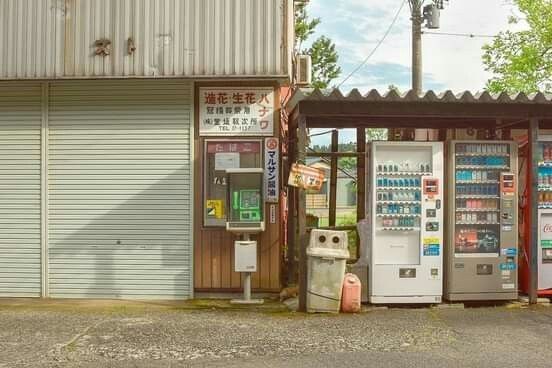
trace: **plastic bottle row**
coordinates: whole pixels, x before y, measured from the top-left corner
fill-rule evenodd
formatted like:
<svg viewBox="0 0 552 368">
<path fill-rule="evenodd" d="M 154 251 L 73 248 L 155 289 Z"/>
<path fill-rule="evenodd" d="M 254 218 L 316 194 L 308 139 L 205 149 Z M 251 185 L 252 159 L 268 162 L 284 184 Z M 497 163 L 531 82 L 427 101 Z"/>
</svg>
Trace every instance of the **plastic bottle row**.
<svg viewBox="0 0 552 368">
<path fill-rule="evenodd" d="M 379 191 L 377 194 L 377 200 L 380 201 L 420 201 L 421 195 L 419 191 L 411 191 L 397 192 L 387 191 L 389 192 L 383 191 Z"/>
<path fill-rule="evenodd" d="M 386 218 L 382 220 L 382 226 L 387 228 L 414 227 L 417 225 L 417 219 L 413 218 Z"/>
<path fill-rule="evenodd" d="M 420 187 L 421 183 L 420 178 L 399 178 L 401 179 L 382 177 L 377 178 L 377 187 L 387 187 L 402 188 L 407 187 L 411 188 Z"/>
<path fill-rule="evenodd" d="M 429 163 L 413 163 L 409 161 L 405 161 L 398 163 L 394 163 L 389 161 L 385 163 L 381 163 L 377 165 L 377 169 L 378 173 L 391 173 L 402 172 L 407 173 L 412 172 L 416 172 L 431 173 L 431 167 Z"/>
<path fill-rule="evenodd" d="M 538 175 L 538 184 L 541 185 L 548 185 L 552 186 L 552 172 L 547 171 L 545 172 L 541 171 Z"/>
<path fill-rule="evenodd" d="M 497 166 L 499 167 L 508 166 L 509 162 L 507 157 L 482 156 L 474 157 L 461 157 L 456 157 L 456 165 L 463 166 Z"/>
<path fill-rule="evenodd" d="M 494 224 L 498 223 L 498 213 L 494 212 L 488 212 L 468 213 L 465 212 L 461 213 L 456 213 L 456 221 L 458 222 L 469 223 L 482 222 Z"/>
<path fill-rule="evenodd" d="M 463 181 L 476 181 L 474 182 L 482 181 L 480 182 L 489 181 L 498 181 L 499 177 L 499 173 L 495 171 L 475 170 L 457 170 L 456 173 L 456 180 Z"/>
<path fill-rule="evenodd" d="M 419 204 L 412 205 L 392 204 L 376 204 L 376 213 L 379 214 L 406 214 L 406 215 L 410 214 L 419 215 L 421 212 L 421 205 Z"/>
<path fill-rule="evenodd" d="M 456 153 L 481 154 L 508 154 L 508 145 L 502 144 L 477 144 L 471 143 L 469 144 L 456 144 Z"/>
<path fill-rule="evenodd" d="M 541 143 L 539 152 L 539 156 L 542 162 L 543 161 L 552 161 L 552 143 Z"/>
<path fill-rule="evenodd" d="M 497 200 L 493 199 L 458 199 L 456 202 L 457 209 L 471 209 L 475 210 L 482 209 L 494 210 L 498 209 L 498 205 Z"/>
<path fill-rule="evenodd" d="M 456 194 L 459 195 L 474 195 L 472 196 L 487 195 L 498 196 L 499 192 L 499 186 L 496 184 L 456 184 Z"/>
</svg>

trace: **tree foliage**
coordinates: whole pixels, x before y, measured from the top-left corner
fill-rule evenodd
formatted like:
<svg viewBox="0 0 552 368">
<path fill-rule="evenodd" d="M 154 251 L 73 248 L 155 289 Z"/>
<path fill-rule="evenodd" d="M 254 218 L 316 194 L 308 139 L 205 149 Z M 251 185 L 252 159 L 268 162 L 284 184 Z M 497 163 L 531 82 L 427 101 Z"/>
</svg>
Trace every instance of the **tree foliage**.
<svg viewBox="0 0 552 368">
<path fill-rule="evenodd" d="M 510 23 L 515 23 L 525 22 L 528 27 L 526 30 L 516 32 L 510 31 L 501 32 L 492 43 L 484 46 L 483 62 L 487 70 L 494 74 L 487 84 L 487 89 L 492 92 L 497 93 L 504 91 L 511 93 L 522 92 L 529 93 L 541 91 L 552 92 L 552 0 L 513 0 L 520 10 L 520 15 L 511 17 Z"/>
<path fill-rule="evenodd" d="M 320 18 L 310 18 L 307 12 L 306 3 L 297 3 L 295 6 L 295 54 L 301 53 L 311 55 L 312 63 L 312 83 L 313 87 L 324 89 L 328 87 L 332 81 L 339 77 L 341 73 L 341 69 L 338 65 L 338 54 L 332 40 L 325 36 L 321 36 L 314 41 L 309 48 L 302 49 L 302 44 L 310 38 L 315 32 L 316 28 L 320 23 Z"/>
</svg>

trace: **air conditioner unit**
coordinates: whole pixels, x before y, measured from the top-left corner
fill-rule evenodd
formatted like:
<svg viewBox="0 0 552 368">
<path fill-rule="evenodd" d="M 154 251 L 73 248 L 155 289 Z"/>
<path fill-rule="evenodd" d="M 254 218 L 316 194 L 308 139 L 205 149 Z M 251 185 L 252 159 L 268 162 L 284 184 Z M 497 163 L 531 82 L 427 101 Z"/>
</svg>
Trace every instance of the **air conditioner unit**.
<svg viewBox="0 0 552 368">
<path fill-rule="evenodd" d="M 296 71 L 295 79 L 297 86 L 307 86 L 311 84 L 311 70 L 312 66 L 311 57 L 308 55 L 296 55 L 295 65 Z"/>
</svg>

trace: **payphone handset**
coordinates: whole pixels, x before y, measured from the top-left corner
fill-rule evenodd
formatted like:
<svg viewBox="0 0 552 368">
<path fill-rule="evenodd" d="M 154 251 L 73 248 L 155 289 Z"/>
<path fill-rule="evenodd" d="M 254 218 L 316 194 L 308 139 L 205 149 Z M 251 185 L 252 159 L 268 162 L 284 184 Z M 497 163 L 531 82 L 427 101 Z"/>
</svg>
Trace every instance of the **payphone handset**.
<svg viewBox="0 0 552 368">
<path fill-rule="evenodd" d="M 239 169 L 227 169 L 226 171 L 229 190 L 229 210 L 226 226 L 227 230 L 238 233 L 254 233 L 264 231 L 264 219 L 263 178 L 263 169 L 257 168 L 243 168 Z"/>
</svg>

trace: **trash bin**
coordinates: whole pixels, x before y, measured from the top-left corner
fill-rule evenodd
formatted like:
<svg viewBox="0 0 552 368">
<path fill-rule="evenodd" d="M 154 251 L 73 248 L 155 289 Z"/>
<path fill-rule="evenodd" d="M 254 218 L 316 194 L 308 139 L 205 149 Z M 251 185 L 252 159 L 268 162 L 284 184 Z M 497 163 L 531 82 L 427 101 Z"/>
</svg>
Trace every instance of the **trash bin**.
<svg viewBox="0 0 552 368">
<path fill-rule="evenodd" d="M 342 290 L 346 265 L 346 261 L 349 257 L 349 252 L 347 248 L 347 233 L 340 231 L 319 230 L 315 229 L 311 233 L 309 245 L 307 249 L 308 263 L 307 296 L 307 312 L 311 313 L 322 312 L 339 313 L 341 304 Z"/>
</svg>

